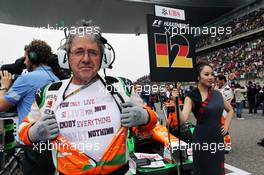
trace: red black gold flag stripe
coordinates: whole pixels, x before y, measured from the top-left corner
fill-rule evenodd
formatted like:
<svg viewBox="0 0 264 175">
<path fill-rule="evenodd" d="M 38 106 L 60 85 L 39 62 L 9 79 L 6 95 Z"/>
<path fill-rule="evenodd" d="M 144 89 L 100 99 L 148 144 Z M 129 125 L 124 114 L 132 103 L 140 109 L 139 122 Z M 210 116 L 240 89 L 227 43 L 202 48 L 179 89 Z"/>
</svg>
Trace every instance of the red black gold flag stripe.
<svg viewBox="0 0 264 175">
<path fill-rule="evenodd" d="M 166 36 L 165 34 L 155 34 L 155 41 L 156 57 L 156 66 L 159 67 L 169 67 L 169 63 L 168 46 Z"/>
</svg>

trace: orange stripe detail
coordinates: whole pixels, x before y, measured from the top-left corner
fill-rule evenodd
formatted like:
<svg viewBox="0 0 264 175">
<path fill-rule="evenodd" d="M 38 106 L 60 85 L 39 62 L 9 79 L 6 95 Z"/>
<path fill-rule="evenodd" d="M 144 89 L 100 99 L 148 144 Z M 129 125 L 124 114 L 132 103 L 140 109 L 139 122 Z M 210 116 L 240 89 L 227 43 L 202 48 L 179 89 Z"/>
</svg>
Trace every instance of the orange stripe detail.
<svg viewBox="0 0 264 175">
<path fill-rule="evenodd" d="M 19 134 L 20 139 L 23 143 L 24 141 L 24 144 L 29 145 L 33 144 L 32 143 L 29 138 L 28 135 L 29 128 L 34 124 L 32 123 L 28 123 L 27 125 L 20 129 Z"/>
<path fill-rule="evenodd" d="M 149 107 L 145 105 L 144 107 L 147 111 L 149 115 L 149 121 L 146 125 L 142 125 L 138 127 L 139 132 L 143 132 L 152 130 L 154 127 L 155 129 L 155 127 L 157 123 L 157 114 Z"/>
<path fill-rule="evenodd" d="M 125 149 L 127 130 L 128 132 L 127 128 L 123 127 L 121 127 L 117 134 L 115 136 L 110 144 L 106 150 L 107 150 L 104 154 L 102 158 L 101 159 L 102 161 L 106 161 L 111 160 L 116 156 L 114 155 L 120 154 L 124 154 L 126 150 Z"/>
</svg>

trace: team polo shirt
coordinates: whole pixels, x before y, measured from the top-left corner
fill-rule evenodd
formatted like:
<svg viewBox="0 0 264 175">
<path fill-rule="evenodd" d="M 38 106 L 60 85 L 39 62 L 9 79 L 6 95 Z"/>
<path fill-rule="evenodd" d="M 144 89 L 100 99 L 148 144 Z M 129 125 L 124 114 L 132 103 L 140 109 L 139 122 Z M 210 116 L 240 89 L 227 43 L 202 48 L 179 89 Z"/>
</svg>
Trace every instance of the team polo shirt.
<svg viewBox="0 0 264 175">
<path fill-rule="evenodd" d="M 224 99 L 228 102 L 231 103 L 232 100 L 234 96 L 234 94 L 231 88 L 227 85 L 225 86 L 224 87 L 220 89 L 221 94 L 222 94 Z"/>
<path fill-rule="evenodd" d="M 225 101 L 226 100 L 230 105 L 231 103 L 231 102 L 234 96 L 234 94 L 232 90 L 228 85 L 228 84 L 219 90 L 221 93 Z M 223 116 L 226 116 L 227 112 L 224 110 L 223 112 Z"/>
<path fill-rule="evenodd" d="M 4 99 L 13 105 L 17 105 L 17 111 L 19 119 L 19 124 L 23 121 L 24 117 L 26 117 L 28 114 L 30 110 L 32 104 L 35 99 L 35 93 L 37 90 L 45 85 L 55 81 L 59 80 L 53 73 L 51 68 L 47 66 L 40 66 L 42 67 L 37 67 L 34 71 L 26 73 L 23 74 L 19 76 L 5 95 Z"/>
<path fill-rule="evenodd" d="M 72 147 L 77 149 L 83 152 L 88 156 L 96 161 L 99 161 L 103 155 L 115 134 L 116 134 L 121 127 L 120 111 L 114 99 L 110 93 L 105 89 L 105 87 L 99 79 L 93 84 L 66 98 L 59 106 L 55 112 L 56 118 L 59 128 L 61 134 L 71 143 Z M 66 96 L 82 86 L 75 85 L 71 83 L 65 93 Z"/>
</svg>

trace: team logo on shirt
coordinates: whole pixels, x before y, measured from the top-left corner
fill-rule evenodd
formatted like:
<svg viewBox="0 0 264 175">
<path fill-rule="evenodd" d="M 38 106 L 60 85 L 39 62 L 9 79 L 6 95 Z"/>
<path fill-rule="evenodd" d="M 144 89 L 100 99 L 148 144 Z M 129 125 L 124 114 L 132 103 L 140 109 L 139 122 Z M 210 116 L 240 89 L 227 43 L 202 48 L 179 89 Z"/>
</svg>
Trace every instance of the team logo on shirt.
<svg viewBox="0 0 264 175">
<path fill-rule="evenodd" d="M 51 108 L 53 104 L 53 100 L 51 99 L 50 98 L 47 102 L 46 108 Z"/>
</svg>

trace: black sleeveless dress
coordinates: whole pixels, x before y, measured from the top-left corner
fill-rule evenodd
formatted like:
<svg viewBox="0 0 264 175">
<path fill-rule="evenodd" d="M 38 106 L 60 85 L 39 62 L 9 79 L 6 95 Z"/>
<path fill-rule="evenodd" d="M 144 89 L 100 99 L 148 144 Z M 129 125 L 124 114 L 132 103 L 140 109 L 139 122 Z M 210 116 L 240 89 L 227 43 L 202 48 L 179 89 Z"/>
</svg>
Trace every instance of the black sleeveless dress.
<svg viewBox="0 0 264 175">
<path fill-rule="evenodd" d="M 195 175 L 224 175 L 224 145 L 223 136 L 221 133 L 221 118 L 224 107 L 223 97 L 219 91 L 209 90 L 207 99 L 203 102 L 198 88 L 193 90 L 191 94 L 187 96 L 191 98 L 193 105 L 192 111 L 197 119 L 197 124 L 194 131 L 193 138 L 192 149 L 193 147 L 193 155 L 194 171 Z"/>
</svg>

